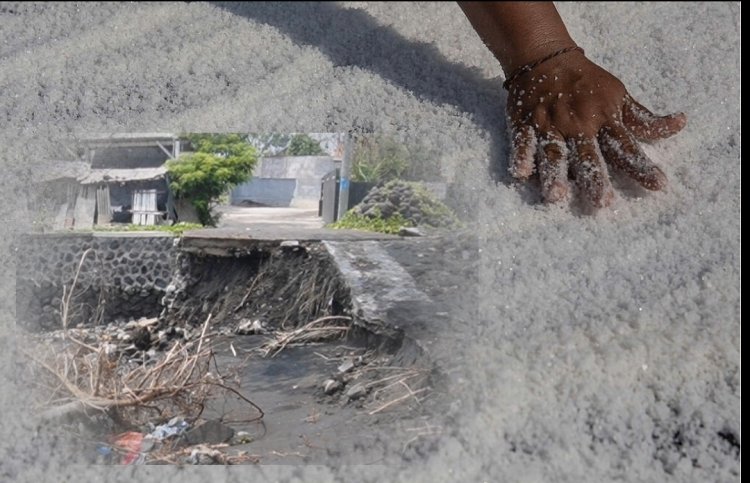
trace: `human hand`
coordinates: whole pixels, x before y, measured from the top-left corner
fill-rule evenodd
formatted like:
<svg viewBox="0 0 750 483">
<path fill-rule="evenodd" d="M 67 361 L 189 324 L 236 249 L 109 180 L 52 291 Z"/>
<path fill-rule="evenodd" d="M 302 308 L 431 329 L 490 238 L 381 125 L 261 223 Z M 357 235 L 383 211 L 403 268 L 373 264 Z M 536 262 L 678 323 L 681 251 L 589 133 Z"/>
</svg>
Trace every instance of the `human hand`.
<svg viewBox="0 0 750 483">
<path fill-rule="evenodd" d="M 649 190 L 660 190 L 666 186 L 667 179 L 663 171 L 650 160 L 641 149 L 637 140 L 652 141 L 669 137 L 682 130 L 686 123 L 686 117 L 683 112 L 659 117 L 632 99 L 619 79 L 586 58 L 581 52 L 571 51 L 553 58 L 516 78 L 509 87 L 507 113 L 511 139 L 510 174 L 516 178 L 525 179 L 538 171 L 544 202 L 553 203 L 566 199 L 570 191 L 569 175 L 592 205 L 597 208 L 608 206 L 615 196 L 605 163 L 623 172 Z"/>
</svg>

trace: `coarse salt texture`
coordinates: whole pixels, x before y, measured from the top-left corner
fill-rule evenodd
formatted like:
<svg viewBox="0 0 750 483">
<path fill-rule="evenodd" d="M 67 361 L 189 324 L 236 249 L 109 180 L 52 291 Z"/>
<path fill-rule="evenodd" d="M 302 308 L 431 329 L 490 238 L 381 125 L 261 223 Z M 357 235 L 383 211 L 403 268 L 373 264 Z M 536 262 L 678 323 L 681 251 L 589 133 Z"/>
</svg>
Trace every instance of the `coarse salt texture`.
<svg viewBox="0 0 750 483">
<path fill-rule="evenodd" d="M 419 460 L 362 469 L 347 467 L 264 467 L 264 477 L 284 481 L 741 481 L 741 429 L 741 11 L 739 3 L 562 3 L 557 6 L 572 36 L 590 58 L 620 78 L 634 98 L 658 114 L 684 110 L 689 122 L 681 134 L 643 149 L 668 177 L 667 189 L 651 194 L 615 176 L 615 198 L 611 206 L 591 214 L 575 200 L 554 206 L 542 205 L 538 183 L 513 181 L 508 172 L 508 146 L 502 70 L 454 3 L 235 4 L 179 3 L 36 4 L 0 3 L 0 117 L 5 173 L 1 180 L 3 349 L 2 365 L 7 383 L 0 396 L 3 409 L 0 478 L 11 481 L 88 480 L 112 468 L 66 467 L 58 447 L 37 444 L 25 403 L 11 380 L 15 370 L 8 328 L 13 325 L 14 289 L 13 235 L 29 229 L 33 220 L 24 203 L 38 163 L 55 157 L 60 138 L 93 132 L 214 131 L 338 132 L 352 129 L 390 134 L 403 140 L 425 142 L 440 153 L 443 173 L 465 199 L 463 217 L 472 219 L 479 241 L 479 283 L 462 287 L 479 295 L 477 320 L 450 335 L 457 341 L 446 362 L 463 380 L 450 421 L 444 423 L 441 442 Z M 161 481 L 204 481 L 209 476 L 169 469 L 159 475 Z M 155 474 L 113 473 L 109 481 L 149 481 Z M 227 482 L 240 477 L 226 471 Z"/>
</svg>

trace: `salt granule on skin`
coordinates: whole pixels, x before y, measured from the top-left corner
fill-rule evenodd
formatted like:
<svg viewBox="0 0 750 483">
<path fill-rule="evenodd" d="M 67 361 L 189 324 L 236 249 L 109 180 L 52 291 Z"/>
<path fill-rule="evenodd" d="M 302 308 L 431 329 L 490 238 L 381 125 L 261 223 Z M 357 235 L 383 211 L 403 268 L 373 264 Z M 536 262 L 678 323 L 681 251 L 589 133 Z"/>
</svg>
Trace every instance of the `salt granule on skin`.
<svg viewBox="0 0 750 483">
<path fill-rule="evenodd" d="M 537 140 L 535 130 L 529 126 L 524 126 L 517 130 L 511 129 L 511 147 L 509 171 L 513 177 L 522 179 L 530 176 L 534 173 L 535 167 L 534 160 L 537 147 Z M 511 125 L 510 120 L 508 125 Z"/>
<path fill-rule="evenodd" d="M 568 158 L 569 152 L 566 144 L 558 139 L 546 139 L 539 142 L 538 148 L 540 153 L 539 170 L 540 179 L 542 184 L 542 194 L 546 202 L 558 202 L 564 199 L 569 194 L 568 169 Z"/>
<path fill-rule="evenodd" d="M 628 146 L 627 151 L 623 145 L 623 141 L 618 139 L 610 134 L 606 132 L 600 135 L 600 144 L 602 153 L 609 162 L 626 173 L 646 188 L 650 190 L 658 190 L 663 188 L 667 183 L 666 177 L 663 173 L 643 152 L 635 140 L 631 138 L 627 140 Z"/>
</svg>

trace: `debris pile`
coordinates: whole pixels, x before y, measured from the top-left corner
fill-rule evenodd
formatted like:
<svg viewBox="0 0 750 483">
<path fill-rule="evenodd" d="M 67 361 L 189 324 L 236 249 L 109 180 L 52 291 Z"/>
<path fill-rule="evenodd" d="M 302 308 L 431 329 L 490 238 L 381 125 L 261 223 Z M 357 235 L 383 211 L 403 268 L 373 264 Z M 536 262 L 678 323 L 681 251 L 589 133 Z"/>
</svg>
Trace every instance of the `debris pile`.
<svg viewBox="0 0 750 483">
<path fill-rule="evenodd" d="M 416 367 L 411 368 L 389 365 L 389 357 L 376 357 L 374 351 L 368 351 L 358 355 L 356 351 L 334 357 L 317 354 L 329 360 L 340 362 L 335 371 L 320 384 L 321 392 L 329 397 L 338 397 L 341 404 L 354 403 L 366 409 L 369 415 L 374 415 L 401 404 L 415 403 L 418 407 L 430 391 L 428 371 Z"/>
<path fill-rule="evenodd" d="M 208 330 L 211 318 L 209 314 L 197 336 L 185 330 L 157 330 L 157 319 L 144 319 L 130 322 L 123 327 L 112 325 L 103 327 L 70 329 L 34 336 L 24 352 L 30 361 L 31 379 L 44 391 L 45 399 L 41 415 L 43 420 L 66 423 L 83 420 L 93 422 L 96 427 L 124 431 L 113 436 L 93 435 L 107 442 L 97 446 L 97 453 L 104 461 L 131 464 L 165 461 L 186 463 L 192 461 L 203 463 L 208 459 L 221 464 L 253 460 L 248 455 L 220 456 L 214 453 L 234 436 L 234 430 L 217 421 L 202 421 L 201 415 L 208 400 L 227 393 L 244 402 L 252 414 L 244 422 L 260 421 L 264 415 L 262 410 L 233 386 L 228 377 L 209 370 L 214 355 Z M 161 350 L 151 347 L 152 343 L 166 347 Z"/>
</svg>

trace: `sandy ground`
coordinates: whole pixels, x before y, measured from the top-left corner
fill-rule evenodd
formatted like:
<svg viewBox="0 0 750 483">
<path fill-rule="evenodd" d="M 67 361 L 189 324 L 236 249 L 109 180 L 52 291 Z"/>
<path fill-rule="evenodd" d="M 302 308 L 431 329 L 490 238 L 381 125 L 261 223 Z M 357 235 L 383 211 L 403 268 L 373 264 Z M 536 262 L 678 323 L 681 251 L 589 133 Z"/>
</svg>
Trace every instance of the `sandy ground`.
<svg viewBox="0 0 750 483">
<path fill-rule="evenodd" d="M 256 207 L 222 206 L 216 209 L 222 214 L 218 227 L 223 228 L 246 229 L 250 231 L 259 225 L 272 225 L 281 229 L 318 229 L 323 227 L 323 221 L 317 214 L 317 209 L 294 208 L 288 207 Z"/>
<path fill-rule="evenodd" d="M 419 459 L 371 467 L 264 467 L 257 478 L 287 481 L 740 481 L 741 409 L 741 8 L 737 3 L 643 4 L 566 3 L 558 5 L 571 33 L 591 58 L 619 76 L 636 99 L 660 112 L 683 109 L 689 117 L 688 128 L 678 136 L 647 149 L 671 179 L 666 192 L 647 195 L 624 185 L 612 209 L 584 217 L 576 207 L 539 206 L 538 186 L 517 186 L 508 179 L 501 70 L 454 4 L 228 4 L 193 2 L 169 4 L 1 4 L 0 11 L 0 116 L 5 174 L 0 181 L 4 288 L 1 292 L 5 335 L 13 317 L 12 235 L 29 228 L 34 216 L 22 208 L 28 184 L 45 160 L 59 158 L 59 136 L 121 131 L 335 131 L 356 128 L 390 133 L 403 139 L 426 141 L 440 152 L 444 175 L 462 187 L 464 214 L 476 220 L 477 280 L 445 295 L 456 308 L 469 304 L 462 293 L 475 295 L 475 317 L 455 325 L 461 344 L 448 354 L 456 373 L 455 402 L 442 442 Z M 28 442 L 33 431 L 22 394 L 9 381 L 0 395 L 3 410 L 0 476 L 15 481 L 93 479 L 108 469 L 68 467 L 61 448 Z M 161 481 L 203 481 L 210 474 L 202 469 L 191 475 L 178 471 L 158 474 Z M 109 481 L 151 481 L 157 473 L 110 473 Z M 12 341 L 4 336 L 3 364 L 12 375 Z M 245 473 L 218 470 L 225 481 L 244 480 Z M 490 181 L 489 171 L 499 172 L 497 184 Z"/>
<path fill-rule="evenodd" d="M 397 236 L 359 230 L 335 229 L 325 227 L 321 217 L 317 217 L 317 209 L 286 207 L 248 207 L 223 205 L 215 209 L 222 214 L 217 227 L 189 231 L 186 236 L 193 238 L 206 238 L 211 239 L 220 238 L 242 240 L 246 239 L 282 241 L 318 240 L 365 240 L 398 238 Z"/>
</svg>

